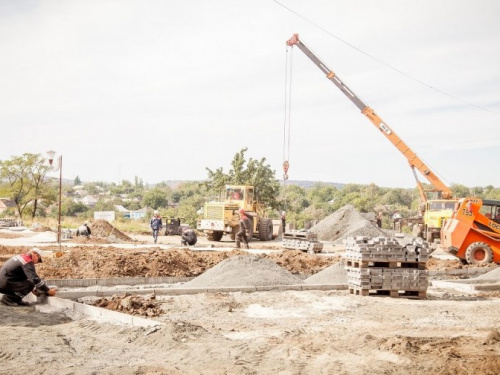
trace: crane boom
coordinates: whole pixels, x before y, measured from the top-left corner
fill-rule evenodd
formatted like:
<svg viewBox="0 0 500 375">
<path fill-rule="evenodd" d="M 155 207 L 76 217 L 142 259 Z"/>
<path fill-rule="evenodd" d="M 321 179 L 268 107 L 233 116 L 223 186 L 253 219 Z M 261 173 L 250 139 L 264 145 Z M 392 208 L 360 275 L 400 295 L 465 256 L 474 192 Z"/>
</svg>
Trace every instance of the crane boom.
<svg viewBox="0 0 500 375">
<path fill-rule="evenodd" d="M 439 192 L 443 199 L 451 199 L 451 189 L 447 187 L 427 165 L 410 148 L 375 112 L 373 109 L 368 106 L 329 68 L 303 43 L 299 39 L 298 34 L 294 34 L 287 42 L 287 45 L 291 47 L 296 46 L 317 66 L 325 73 L 326 77 L 334 83 L 360 110 L 376 127 L 406 158 L 416 178 L 414 170 L 417 169 L 432 185 L 434 189 L 424 191 L 417 177 L 417 183 L 423 202 L 427 201 L 425 191 L 430 191 Z"/>
</svg>

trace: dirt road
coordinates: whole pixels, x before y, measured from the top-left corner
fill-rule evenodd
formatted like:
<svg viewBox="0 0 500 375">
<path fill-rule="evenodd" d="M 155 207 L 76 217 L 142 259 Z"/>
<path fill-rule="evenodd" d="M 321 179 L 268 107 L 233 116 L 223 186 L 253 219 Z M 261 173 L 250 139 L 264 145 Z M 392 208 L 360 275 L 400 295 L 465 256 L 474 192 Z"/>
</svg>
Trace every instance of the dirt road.
<svg viewBox="0 0 500 375">
<path fill-rule="evenodd" d="M 82 316 L 70 319 L 62 312 L 45 313 L 32 307 L 9 307 L 0 305 L 0 374 L 26 374 L 26 364 L 40 374 L 239 374 L 492 374 L 498 374 L 500 363 L 500 301 L 498 292 L 482 293 L 432 287 L 428 288 L 427 299 L 414 299 L 350 295 L 348 291 L 276 291 L 249 293 L 223 293 L 171 296 L 156 296 L 155 300 L 163 314 L 154 318 L 164 324 L 157 328 L 138 328 L 98 323 Z M 84 256 L 65 259 L 75 271 L 82 267 L 87 272 L 101 268 L 119 269 L 128 266 L 116 252 L 134 253 L 115 244 L 105 259 L 100 257 L 105 250 L 98 244 L 88 254 L 88 259 L 95 258 L 93 263 L 83 262 Z M 459 268 L 455 261 L 432 259 L 435 267 Z M 171 250 L 185 256 L 184 263 L 194 259 L 186 250 Z M 161 250 L 143 250 L 147 256 L 154 253 L 159 260 Z M 295 263 L 308 265 L 300 254 Z M 286 264 L 280 249 L 274 253 Z M 1 249 L 7 252 L 14 250 L 8 246 Z M 112 266 L 114 258 L 120 266 Z M 52 263 L 48 258 L 44 268 Z M 65 264 L 61 256 L 60 268 Z"/>
</svg>

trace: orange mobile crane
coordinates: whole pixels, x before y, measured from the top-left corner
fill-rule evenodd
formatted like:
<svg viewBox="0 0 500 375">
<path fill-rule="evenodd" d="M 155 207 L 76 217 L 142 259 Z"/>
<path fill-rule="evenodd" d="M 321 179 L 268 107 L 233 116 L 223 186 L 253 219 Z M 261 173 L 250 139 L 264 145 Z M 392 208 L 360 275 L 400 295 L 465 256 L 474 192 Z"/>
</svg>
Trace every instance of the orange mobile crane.
<svg viewBox="0 0 500 375">
<path fill-rule="evenodd" d="M 452 200 L 452 192 L 423 161 L 409 147 L 376 113 L 373 109 L 368 106 L 330 69 L 300 40 L 298 34 L 294 34 L 286 43 L 290 47 L 296 46 L 319 68 L 324 72 L 327 78 L 335 84 L 360 110 L 372 123 L 406 158 L 416 180 L 421 199 L 421 209 L 423 217 L 423 224 L 419 225 L 420 229 L 416 234 L 431 242 L 436 238 L 440 237 L 441 228 L 445 220 L 451 216 L 456 200 Z M 433 187 L 432 189 L 425 189 L 419 180 L 415 170 L 416 169 L 426 178 Z M 437 199 L 428 200 L 427 193 L 437 193 Z"/>
</svg>

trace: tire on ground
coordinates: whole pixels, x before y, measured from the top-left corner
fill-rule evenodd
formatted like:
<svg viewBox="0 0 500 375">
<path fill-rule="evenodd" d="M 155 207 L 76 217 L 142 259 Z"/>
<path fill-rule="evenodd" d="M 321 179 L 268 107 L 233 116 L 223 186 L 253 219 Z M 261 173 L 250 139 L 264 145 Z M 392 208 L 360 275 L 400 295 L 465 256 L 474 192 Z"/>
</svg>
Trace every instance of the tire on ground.
<svg viewBox="0 0 500 375">
<path fill-rule="evenodd" d="M 466 259 L 468 264 L 487 264 L 492 262 L 493 254 L 490 246 L 483 242 L 474 242 L 467 247 L 465 254 Z"/>
<path fill-rule="evenodd" d="M 210 241 L 219 241 L 222 239 L 224 232 L 220 231 L 213 231 L 212 233 L 208 233 L 207 235 L 207 239 Z"/>
<path fill-rule="evenodd" d="M 259 239 L 262 241 L 269 241 L 273 239 L 273 227 L 272 220 L 270 219 L 264 218 L 259 221 Z"/>
</svg>

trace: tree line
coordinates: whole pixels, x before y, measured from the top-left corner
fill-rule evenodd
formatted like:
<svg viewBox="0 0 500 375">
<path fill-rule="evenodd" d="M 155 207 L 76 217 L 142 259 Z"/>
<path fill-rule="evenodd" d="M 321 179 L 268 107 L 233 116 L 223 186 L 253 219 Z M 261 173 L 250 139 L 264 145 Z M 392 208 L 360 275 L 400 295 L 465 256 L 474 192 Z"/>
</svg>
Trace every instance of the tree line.
<svg viewBox="0 0 500 375">
<path fill-rule="evenodd" d="M 227 184 L 255 186 L 258 198 L 267 208 L 267 215 L 272 218 L 279 218 L 282 211 L 286 211 L 287 223 L 293 223 L 296 228 L 303 228 L 326 217 L 345 205 L 353 205 L 360 213 L 383 212 L 387 218 L 397 211 L 404 217 L 417 215 L 420 202 L 418 189 L 392 188 L 379 187 L 375 184 L 345 184 L 340 188 L 331 184 L 319 182 L 308 188 L 276 179 L 275 172 L 266 162 L 265 158 L 258 159 L 246 158 L 247 148 L 235 153 L 227 173 L 222 166 L 214 170 L 207 167 L 207 179 L 203 181 L 194 181 L 184 182 L 174 187 L 164 182 L 153 185 L 145 184 L 140 177 L 135 177 L 134 181 L 123 180 L 119 183 L 97 182 L 82 183 L 86 192 L 101 197 L 93 208 L 75 200 L 73 186 L 82 184 L 78 176 L 71 183 L 65 182 L 62 187 L 61 216 L 91 219 L 95 211 L 115 211 L 115 205 L 121 205 L 129 210 L 137 210 L 145 207 L 159 210 L 163 217 L 183 218 L 183 222 L 195 227 L 201 209 L 205 202 L 219 199 Z M 58 217 L 59 179 L 50 176 L 51 167 L 40 154 L 26 153 L 0 162 L 0 198 L 8 198 L 15 202 L 16 208 L 1 213 L 0 217 L 15 215 L 20 218 L 28 218 Z M 451 188 L 455 197 L 477 196 L 484 199 L 493 199 L 500 200 L 500 189 L 492 186 L 470 188 L 455 183 Z"/>
</svg>

